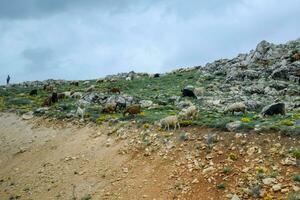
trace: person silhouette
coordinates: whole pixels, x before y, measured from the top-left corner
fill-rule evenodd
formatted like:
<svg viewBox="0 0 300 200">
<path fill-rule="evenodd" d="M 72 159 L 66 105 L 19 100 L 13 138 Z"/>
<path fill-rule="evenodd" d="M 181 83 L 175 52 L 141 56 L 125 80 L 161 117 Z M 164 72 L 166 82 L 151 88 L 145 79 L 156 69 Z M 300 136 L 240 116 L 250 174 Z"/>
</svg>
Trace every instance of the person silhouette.
<svg viewBox="0 0 300 200">
<path fill-rule="evenodd" d="M 8 85 L 10 81 L 10 76 L 8 75 L 6 80 L 7 84 Z"/>
</svg>

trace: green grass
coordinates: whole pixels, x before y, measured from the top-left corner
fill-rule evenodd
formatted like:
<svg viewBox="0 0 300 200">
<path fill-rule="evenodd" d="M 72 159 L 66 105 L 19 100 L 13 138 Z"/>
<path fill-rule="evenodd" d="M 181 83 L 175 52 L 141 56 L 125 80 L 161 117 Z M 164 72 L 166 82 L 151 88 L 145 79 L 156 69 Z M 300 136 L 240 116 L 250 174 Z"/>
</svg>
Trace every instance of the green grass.
<svg viewBox="0 0 300 200">
<path fill-rule="evenodd" d="M 152 124 L 164 117 L 177 114 L 181 111 L 170 101 L 170 97 L 175 96 L 181 96 L 181 89 L 188 85 L 204 88 L 204 97 L 215 97 L 215 92 L 224 81 L 225 77 L 221 74 L 217 76 L 207 76 L 196 70 L 186 72 L 174 73 L 167 74 L 158 78 L 150 78 L 145 76 L 129 81 L 120 79 L 115 82 L 96 83 L 96 80 L 91 80 L 87 86 L 82 83 L 85 81 L 79 81 L 79 87 L 72 85 L 68 82 L 56 86 L 58 92 L 72 91 L 79 92 L 83 92 L 91 85 L 95 85 L 95 92 L 106 92 L 111 88 L 115 87 L 120 88 L 122 93 L 134 97 L 136 101 L 143 100 L 151 100 L 153 103 L 158 104 L 158 108 L 152 109 L 143 109 L 143 114 L 138 115 L 134 118 L 139 124 L 143 124 L 147 123 Z M 260 109 L 238 116 L 230 114 L 224 114 L 222 111 L 207 107 L 202 100 L 186 98 L 199 108 L 199 114 L 197 118 L 192 120 L 181 120 L 181 126 L 199 125 L 224 130 L 226 130 L 226 124 L 235 121 L 241 121 L 242 125 L 238 131 L 245 132 L 252 131 L 257 124 L 264 131 L 280 132 L 286 135 L 300 135 L 300 111 L 292 111 L 286 116 L 275 116 L 263 118 L 259 117 Z M 50 94 L 41 88 L 28 88 L 22 87 L 16 86 L 5 88 L 0 86 L 0 111 L 4 111 L 8 109 L 13 109 L 20 113 L 36 109 L 42 106 L 43 102 Z M 90 121 L 99 123 L 113 118 L 117 118 L 122 121 L 134 119 L 131 117 L 122 117 L 122 111 L 111 116 L 101 113 L 102 105 L 92 104 L 86 107 L 86 114 L 85 119 Z M 51 107 L 47 116 L 61 119 L 67 117 L 70 112 L 76 110 L 75 99 L 70 99 L 66 98 Z M 33 89 L 38 89 L 38 95 L 33 97 L 28 94 Z M 232 96 L 228 92 L 224 92 L 221 96 L 229 98 Z M 294 87 L 298 90 L 300 86 L 292 85 L 288 87 Z"/>
</svg>

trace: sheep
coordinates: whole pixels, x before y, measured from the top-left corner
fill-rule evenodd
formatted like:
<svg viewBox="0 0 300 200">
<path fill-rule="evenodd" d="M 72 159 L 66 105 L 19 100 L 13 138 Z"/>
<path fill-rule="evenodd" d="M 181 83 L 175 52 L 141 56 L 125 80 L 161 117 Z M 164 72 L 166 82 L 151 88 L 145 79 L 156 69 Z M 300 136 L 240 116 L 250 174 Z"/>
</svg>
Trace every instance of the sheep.
<svg viewBox="0 0 300 200">
<path fill-rule="evenodd" d="M 73 85 L 78 87 L 79 85 L 79 81 L 72 81 L 71 80 L 70 85 Z"/>
<path fill-rule="evenodd" d="M 196 106 L 191 106 L 185 109 L 181 109 L 183 110 L 179 113 L 179 117 L 184 118 L 190 119 L 188 118 L 194 119 L 196 118 L 198 114 L 198 110 Z"/>
<path fill-rule="evenodd" d="M 285 105 L 284 103 L 277 103 L 270 105 L 264 108 L 263 109 L 261 113 L 264 116 L 271 116 L 277 114 L 285 115 L 286 114 Z"/>
<path fill-rule="evenodd" d="M 65 95 L 64 96 L 64 98 L 70 98 L 73 93 L 69 91 L 64 92 L 60 93 L 61 96 Z"/>
<path fill-rule="evenodd" d="M 116 93 L 120 94 L 121 92 L 119 88 L 111 88 L 110 91 L 112 93 Z"/>
<path fill-rule="evenodd" d="M 167 128 L 168 132 L 170 130 L 170 126 L 173 126 L 175 131 L 178 126 L 178 129 L 180 129 L 180 125 L 178 119 L 178 117 L 174 115 L 175 116 L 169 116 L 164 118 L 159 121 L 159 124 L 160 128 L 163 128 L 163 126 L 165 131 Z"/>
<path fill-rule="evenodd" d="M 44 88 L 43 89 L 48 92 L 53 92 L 54 90 L 54 86 L 52 85 L 44 85 Z"/>
<path fill-rule="evenodd" d="M 76 116 L 79 117 L 80 115 L 82 121 L 84 118 L 85 112 L 85 108 L 81 108 L 79 105 L 76 112 Z"/>
<path fill-rule="evenodd" d="M 159 73 L 155 73 L 154 75 L 153 73 L 153 78 L 159 78 L 160 76 L 160 74 Z"/>
<path fill-rule="evenodd" d="M 246 111 L 246 105 L 242 102 L 237 102 L 229 105 L 225 108 L 225 112 L 224 112 L 225 114 L 229 112 L 231 112 L 233 115 L 235 111 L 236 112 L 241 112 L 245 113 Z"/>
<path fill-rule="evenodd" d="M 182 97 L 189 97 L 196 98 L 196 96 L 194 92 L 190 89 L 184 88 L 186 89 L 182 89 Z"/>
<path fill-rule="evenodd" d="M 135 115 L 141 113 L 141 105 L 131 105 L 133 106 L 129 106 L 123 113 L 123 115 L 124 117 L 127 113 L 131 115 Z"/>
<path fill-rule="evenodd" d="M 196 96 L 200 96 L 204 94 L 205 90 L 203 87 L 198 87 L 193 90 L 195 91 L 193 91 Z"/>
<path fill-rule="evenodd" d="M 98 79 L 97 78 L 96 83 L 102 83 L 106 80 L 102 78 Z"/>
<path fill-rule="evenodd" d="M 38 89 L 34 89 L 30 91 L 29 95 L 32 96 L 36 96 L 38 91 L 36 90 Z"/>
<path fill-rule="evenodd" d="M 110 102 L 106 103 L 104 108 L 102 110 L 103 113 L 112 113 L 116 112 L 117 108 L 117 103 L 115 102 Z"/>
</svg>

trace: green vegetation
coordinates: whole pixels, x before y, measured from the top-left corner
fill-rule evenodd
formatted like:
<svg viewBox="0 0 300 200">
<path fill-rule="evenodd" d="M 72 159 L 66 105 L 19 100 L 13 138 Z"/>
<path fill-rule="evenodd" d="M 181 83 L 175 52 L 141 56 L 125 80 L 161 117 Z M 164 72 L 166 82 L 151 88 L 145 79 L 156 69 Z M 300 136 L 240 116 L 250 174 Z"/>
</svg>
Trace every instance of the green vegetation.
<svg viewBox="0 0 300 200">
<path fill-rule="evenodd" d="M 89 104 L 86 108 L 85 119 L 100 124 L 105 121 L 109 121 L 113 119 L 126 120 L 130 120 L 134 119 L 140 124 L 152 124 L 164 117 L 177 114 L 181 111 L 174 103 L 171 96 L 181 96 L 181 89 L 188 85 L 192 85 L 195 87 L 203 88 L 203 97 L 214 97 L 218 98 L 214 92 L 218 89 L 220 83 L 224 82 L 225 78 L 223 74 L 218 74 L 213 76 L 209 76 L 201 73 L 201 71 L 194 69 L 195 70 L 167 74 L 158 78 L 151 78 L 147 76 L 141 76 L 128 82 L 124 79 L 118 79 L 114 82 L 105 82 L 97 83 L 96 80 L 90 80 L 88 84 L 84 84 L 84 81 L 79 81 L 79 86 L 72 85 L 68 82 L 56 85 L 57 91 L 62 92 L 68 91 L 83 92 L 91 85 L 95 85 L 95 92 L 101 92 L 106 93 L 111 88 L 120 88 L 122 93 L 133 97 L 137 100 L 151 100 L 156 106 L 150 109 L 143 109 L 142 113 L 134 117 L 129 116 L 123 117 L 122 111 L 112 114 L 105 114 L 101 113 L 103 105 L 97 104 Z M 202 99 L 184 98 L 190 101 L 199 108 L 199 114 L 197 118 L 192 120 L 188 119 L 180 120 L 181 127 L 197 125 L 225 130 L 227 123 L 241 120 L 242 124 L 237 131 L 245 132 L 252 131 L 258 125 L 260 130 L 265 132 L 272 131 L 280 132 L 286 135 L 300 135 L 300 111 L 294 111 L 285 116 L 275 116 L 263 118 L 258 116 L 262 108 L 240 115 L 233 115 L 230 113 L 225 114 L 222 109 L 216 109 L 207 107 Z M 11 109 L 21 114 L 30 111 L 34 111 L 42 106 L 45 99 L 52 94 L 43 90 L 42 85 L 36 88 L 24 87 L 17 85 L 10 87 L 0 87 L 0 112 Z M 70 113 L 75 113 L 77 107 L 75 103 L 78 99 L 65 98 L 50 107 L 49 111 L 42 114 L 51 117 L 61 119 L 70 117 Z M 38 89 L 38 96 L 30 96 L 29 93 L 32 89 Z M 221 96 L 230 98 L 230 93 L 225 91 Z M 35 115 L 41 115 L 39 112 Z"/>
</svg>

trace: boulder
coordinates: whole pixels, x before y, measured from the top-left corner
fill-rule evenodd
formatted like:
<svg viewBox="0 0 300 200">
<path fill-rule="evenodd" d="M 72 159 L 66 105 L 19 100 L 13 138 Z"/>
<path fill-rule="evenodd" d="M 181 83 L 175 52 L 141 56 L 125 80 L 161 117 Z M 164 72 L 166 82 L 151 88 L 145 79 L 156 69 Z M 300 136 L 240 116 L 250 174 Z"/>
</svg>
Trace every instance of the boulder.
<svg viewBox="0 0 300 200">
<path fill-rule="evenodd" d="M 22 119 L 24 120 L 28 120 L 33 118 L 34 116 L 32 111 L 25 113 L 22 115 Z"/>
<path fill-rule="evenodd" d="M 140 103 L 142 108 L 148 108 L 152 106 L 153 104 L 154 103 L 150 100 L 142 100 L 138 103 Z"/>
<path fill-rule="evenodd" d="M 242 123 L 241 121 L 234 121 L 236 122 L 231 122 L 226 124 L 226 129 L 231 132 L 233 132 L 237 130 L 241 127 Z"/>
</svg>

